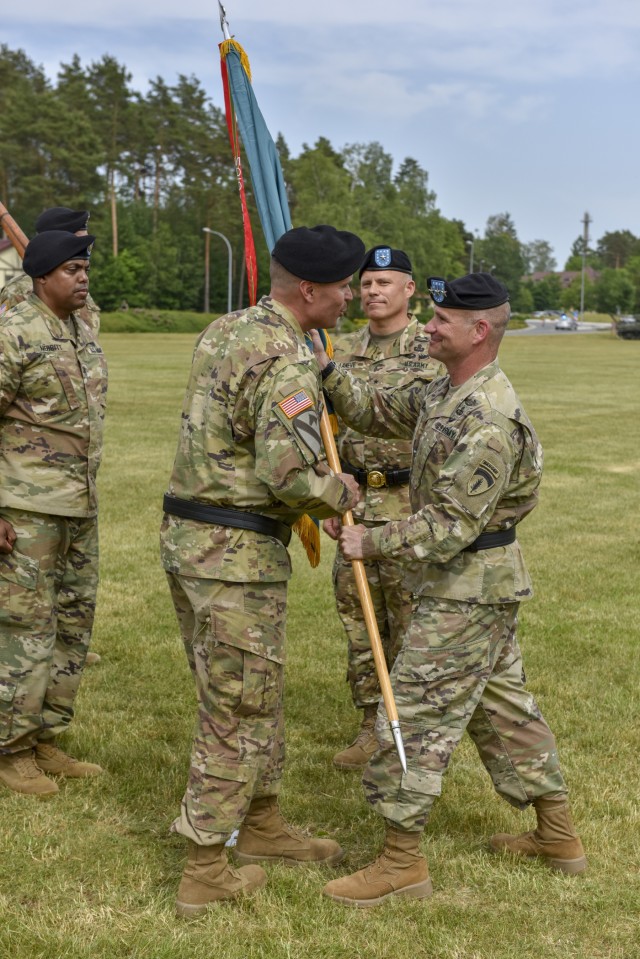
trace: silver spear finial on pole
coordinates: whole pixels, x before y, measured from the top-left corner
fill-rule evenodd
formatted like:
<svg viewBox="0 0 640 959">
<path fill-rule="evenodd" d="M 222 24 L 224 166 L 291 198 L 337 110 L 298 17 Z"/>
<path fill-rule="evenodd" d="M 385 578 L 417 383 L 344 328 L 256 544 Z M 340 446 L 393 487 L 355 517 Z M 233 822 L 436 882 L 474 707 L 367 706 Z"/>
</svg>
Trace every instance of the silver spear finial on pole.
<svg viewBox="0 0 640 959">
<path fill-rule="evenodd" d="M 231 39 L 231 36 L 228 21 L 226 15 L 226 11 L 222 3 L 218 0 L 219 11 L 220 17 L 220 24 L 225 40 Z"/>
</svg>

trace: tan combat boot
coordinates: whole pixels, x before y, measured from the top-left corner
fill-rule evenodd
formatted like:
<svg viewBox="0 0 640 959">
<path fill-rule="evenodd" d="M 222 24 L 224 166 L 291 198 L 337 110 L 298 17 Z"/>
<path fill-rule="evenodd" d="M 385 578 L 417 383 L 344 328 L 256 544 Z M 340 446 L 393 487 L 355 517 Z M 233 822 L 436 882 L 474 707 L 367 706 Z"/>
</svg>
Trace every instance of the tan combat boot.
<svg viewBox="0 0 640 959">
<path fill-rule="evenodd" d="M 100 775 L 103 771 L 99 765 L 77 760 L 65 753 L 51 742 L 37 742 L 35 749 L 35 763 L 40 770 L 47 773 L 72 778 L 84 778 Z"/>
<path fill-rule="evenodd" d="M 393 895 L 417 899 L 427 898 L 432 895 L 432 885 L 429 875 L 427 860 L 420 852 L 421 832 L 407 832 L 387 824 L 384 848 L 376 860 L 354 874 L 330 881 L 323 890 L 323 894 L 339 902 L 363 908 L 377 906 Z"/>
<path fill-rule="evenodd" d="M 248 866 L 236 869 L 229 865 L 224 843 L 208 846 L 200 846 L 188 839 L 188 862 L 183 873 L 177 896 L 176 909 L 177 915 L 183 918 L 194 918 L 204 914 L 212 903 L 250 893 L 262 887 L 266 881 L 266 873 L 259 866 Z"/>
<path fill-rule="evenodd" d="M 378 705 L 365 706 L 362 723 L 356 739 L 346 748 L 338 753 L 333 758 L 333 764 L 338 768 L 346 770 L 353 770 L 362 769 L 368 762 L 372 755 L 376 752 L 378 745 L 375 733 L 375 723 Z"/>
<path fill-rule="evenodd" d="M 86 656 L 85 661 L 85 666 L 89 666 L 97 664 L 101 661 L 101 657 L 97 652 L 89 651 Z"/>
<path fill-rule="evenodd" d="M 34 749 L 27 749 L 17 753 L 0 756 L 0 779 L 10 790 L 44 799 L 48 799 L 59 791 L 58 785 L 46 776 L 42 770 L 36 765 Z"/>
<path fill-rule="evenodd" d="M 582 843 L 575 830 L 566 796 L 560 795 L 554 797 L 547 796 L 536 799 L 533 804 L 537 814 L 537 825 L 536 830 L 518 835 L 496 834 L 489 839 L 492 850 L 509 852 L 521 856 L 533 856 L 542 858 L 551 868 L 570 874 L 577 874 L 586 870 L 587 864 Z"/>
<path fill-rule="evenodd" d="M 334 840 L 307 837 L 302 831 L 286 822 L 279 809 L 277 797 L 271 796 L 253 799 L 240 829 L 234 852 L 235 857 L 242 863 L 269 862 L 277 862 L 289 865 L 318 864 L 336 864 L 344 858 L 345 853 Z"/>
</svg>

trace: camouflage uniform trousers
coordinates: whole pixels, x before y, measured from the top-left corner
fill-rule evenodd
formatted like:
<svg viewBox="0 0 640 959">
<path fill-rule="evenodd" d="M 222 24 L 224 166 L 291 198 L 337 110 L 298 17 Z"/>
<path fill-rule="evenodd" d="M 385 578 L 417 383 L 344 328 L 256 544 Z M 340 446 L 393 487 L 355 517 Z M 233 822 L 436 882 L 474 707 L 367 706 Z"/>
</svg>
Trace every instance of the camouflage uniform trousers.
<svg viewBox="0 0 640 959">
<path fill-rule="evenodd" d="M 516 638 L 518 604 L 488 605 L 422 597 L 419 602 L 410 627 L 391 674 L 409 770 L 403 774 L 387 722 L 380 706 L 375 730 L 382 749 L 370 760 L 363 777 L 366 797 L 380 815 L 406 830 L 417 831 L 425 826 L 435 798 L 440 794 L 442 777 L 466 728 L 499 795 L 521 810 L 539 796 L 567 792 L 557 757 L 555 740 L 532 695 L 525 688 L 521 653 Z"/>
<path fill-rule="evenodd" d="M 339 548 L 335 556 L 333 568 L 333 583 L 337 610 L 347 636 L 348 659 L 347 674 L 354 706 L 360 708 L 379 703 L 381 696 L 374 659 L 351 564 L 342 558 Z M 412 596 L 403 586 L 404 573 L 402 565 L 392 560 L 365 560 L 364 565 L 388 669 L 391 670 L 411 620 Z"/>
<path fill-rule="evenodd" d="M 96 518 L 68 518 L 2 507 L 0 515 L 14 526 L 17 536 L 12 554 L 0 554 L 0 753 L 8 754 L 32 747 L 37 741 L 52 740 L 67 728 L 74 715 L 74 705 L 90 641 L 95 611 L 98 576 L 98 528 Z"/>
<path fill-rule="evenodd" d="M 245 818 L 251 799 L 279 794 L 284 762 L 283 680 L 287 582 L 263 583 L 238 583 L 166 573 L 187 656 L 195 682 L 198 709 L 189 776 L 179 815 L 170 828 L 202 846 L 224 842 Z"/>
</svg>

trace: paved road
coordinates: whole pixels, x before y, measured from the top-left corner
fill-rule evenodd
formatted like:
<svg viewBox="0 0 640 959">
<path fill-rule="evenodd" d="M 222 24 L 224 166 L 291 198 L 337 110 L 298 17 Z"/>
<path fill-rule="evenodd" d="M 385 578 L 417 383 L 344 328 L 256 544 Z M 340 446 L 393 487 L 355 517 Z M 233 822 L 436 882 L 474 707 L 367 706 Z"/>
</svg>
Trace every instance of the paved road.
<svg viewBox="0 0 640 959">
<path fill-rule="evenodd" d="M 555 321 L 551 320 L 544 321 L 535 319 L 526 319 L 527 327 L 523 329 L 507 330 L 505 335 L 516 336 L 539 335 L 547 335 L 551 334 L 565 337 L 576 335 L 576 333 L 587 333 L 611 329 L 611 324 L 607 323 L 579 323 L 576 331 L 555 329 Z"/>
</svg>

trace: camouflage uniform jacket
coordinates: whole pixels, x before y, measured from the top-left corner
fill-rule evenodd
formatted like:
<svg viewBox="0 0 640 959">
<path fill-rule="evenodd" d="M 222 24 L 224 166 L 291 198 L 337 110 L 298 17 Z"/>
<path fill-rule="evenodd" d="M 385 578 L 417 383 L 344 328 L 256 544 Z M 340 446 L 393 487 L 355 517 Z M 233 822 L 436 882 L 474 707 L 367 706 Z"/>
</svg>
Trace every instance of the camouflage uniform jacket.
<svg viewBox="0 0 640 959">
<path fill-rule="evenodd" d="M 24 273 L 20 273 L 7 282 L 0 292 L 0 319 L 10 309 L 27 299 L 33 292 L 33 279 Z M 100 325 L 100 309 L 89 294 L 84 307 L 75 313 L 89 326 L 94 336 L 98 336 Z"/>
<path fill-rule="evenodd" d="M 101 455 L 107 380 L 106 360 L 89 327 L 74 313 L 67 323 L 57 317 L 34 293 L 0 318 L 0 506 L 71 517 L 93 516 L 97 511 L 96 475 Z"/>
<path fill-rule="evenodd" d="M 341 367 L 376 388 L 388 386 L 407 386 L 432 380 L 442 367 L 428 356 L 429 336 L 422 325 L 411 314 L 408 325 L 394 337 L 377 338 L 371 335 L 369 326 L 334 339 L 334 354 Z M 372 470 L 409 469 L 411 461 L 411 441 L 403 439 L 383 439 L 362 434 L 341 424 L 341 433 L 338 439 L 338 448 L 341 461 L 368 472 Z M 406 517 L 411 513 L 408 482 L 400 485 L 378 488 L 363 486 L 364 497 L 353 511 L 354 518 L 366 524 L 385 522 Z"/>
<path fill-rule="evenodd" d="M 532 596 L 532 586 L 518 542 L 507 546 L 474 552 L 464 550 L 480 533 L 512 528 L 535 507 L 542 470 L 542 451 L 534 430 L 511 384 L 494 360 L 459 387 L 452 387 L 447 375 L 427 385 L 374 391 L 336 369 L 323 383 L 340 415 L 360 429 L 383 435 L 414 436 L 410 486 L 412 517 L 365 532 L 362 543 L 365 558 L 381 555 L 406 561 L 409 565 L 407 586 L 418 595 L 485 604 L 517 602 Z"/>
<path fill-rule="evenodd" d="M 184 406 L 177 452 L 169 486 L 171 495 L 219 507 L 256 513 L 292 524 L 306 511 L 321 519 L 345 511 L 352 503 L 348 488 L 333 474 L 324 460 L 319 427 L 320 373 L 294 314 L 277 301 L 264 296 L 256 306 L 218 318 L 204 331 L 196 345 Z M 165 570 L 183 575 L 242 582 L 287 580 L 292 572 L 287 548 L 277 539 L 257 532 L 165 516 L 161 533 L 161 557 Z"/>
</svg>

